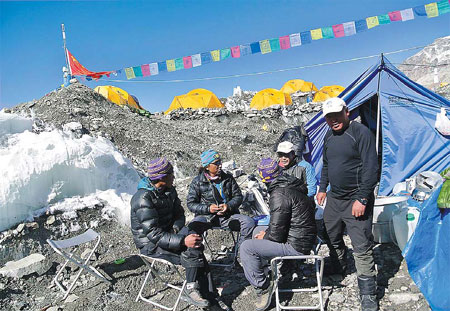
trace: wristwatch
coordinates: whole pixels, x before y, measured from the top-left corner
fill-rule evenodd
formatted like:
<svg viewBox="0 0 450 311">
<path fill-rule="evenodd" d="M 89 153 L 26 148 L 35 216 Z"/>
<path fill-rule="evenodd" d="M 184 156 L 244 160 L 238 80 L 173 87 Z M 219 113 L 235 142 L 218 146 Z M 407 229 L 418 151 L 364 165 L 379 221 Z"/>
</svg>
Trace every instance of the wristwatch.
<svg viewBox="0 0 450 311">
<path fill-rule="evenodd" d="M 358 198 L 357 201 L 359 201 L 362 205 L 366 206 L 368 203 L 368 199 L 364 198 Z"/>
</svg>

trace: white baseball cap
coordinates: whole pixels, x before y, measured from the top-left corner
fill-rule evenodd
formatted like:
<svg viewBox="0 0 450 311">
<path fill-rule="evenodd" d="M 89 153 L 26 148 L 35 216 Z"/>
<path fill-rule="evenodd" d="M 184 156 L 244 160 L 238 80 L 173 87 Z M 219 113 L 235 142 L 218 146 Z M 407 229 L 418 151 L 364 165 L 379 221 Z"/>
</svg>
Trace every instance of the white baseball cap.
<svg viewBox="0 0 450 311">
<path fill-rule="evenodd" d="M 279 143 L 276 153 L 283 153 L 287 154 L 293 151 L 294 151 L 294 146 L 291 142 L 287 141 L 286 141 Z"/>
<path fill-rule="evenodd" d="M 338 112 L 342 111 L 343 108 L 347 107 L 345 101 L 342 99 L 338 97 L 334 97 L 327 100 L 323 103 L 323 109 L 322 107 L 323 113 L 324 117 L 325 116 L 330 113 Z"/>
</svg>

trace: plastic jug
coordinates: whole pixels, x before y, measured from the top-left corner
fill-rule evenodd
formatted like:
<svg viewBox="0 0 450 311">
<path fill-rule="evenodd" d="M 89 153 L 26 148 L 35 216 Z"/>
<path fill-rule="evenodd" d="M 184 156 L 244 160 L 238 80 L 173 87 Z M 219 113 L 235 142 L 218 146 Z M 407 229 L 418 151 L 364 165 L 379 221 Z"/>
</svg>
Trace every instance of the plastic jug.
<svg viewBox="0 0 450 311">
<path fill-rule="evenodd" d="M 401 251 L 403 251 L 408 241 L 411 237 L 416 228 L 420 213 L 419 209 L 415 207 L 408 207 L 402 209 L 397 213 L 392 218 L 396 240 L 397 244 Z"/>
</svg>

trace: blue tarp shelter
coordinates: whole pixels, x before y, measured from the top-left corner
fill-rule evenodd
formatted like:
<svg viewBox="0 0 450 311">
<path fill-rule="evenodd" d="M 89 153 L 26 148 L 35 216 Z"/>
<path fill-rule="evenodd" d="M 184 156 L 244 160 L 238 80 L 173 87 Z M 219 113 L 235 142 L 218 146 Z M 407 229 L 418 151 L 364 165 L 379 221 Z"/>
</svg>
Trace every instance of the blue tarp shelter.
<svg viewBox="0 0 450 311">
<path fill-rule="evenodd" d="M 381 56 L 377 64 L 365 71 L 339 95 L 346 103 L 351 113 L 349 118 L 354 119 L 359 116 L 362 122 L 375 133 L 379 132 L 378 147 L 378 153 L 381 160 L 381 173 L 378 195 L 387 195 L 391 193 L 393 188 L 396 183 L 403 181 L 419 172 L 429 170 L 439 172 L 450 166 L 450 139 L 440 134 L 434 127 L 437 114 L 443 106 L 450 114 L 450 101 L 411 80 L 388 61 L 385 57 Z M 328 127 L 321 112 L 314 117 L 306 124 L 305 128 L 309 136 L 308 146 L 310 151 L 307 158 L 316 170 L 317 180 L 321 177 L 323 140 Z"/>
</svg>

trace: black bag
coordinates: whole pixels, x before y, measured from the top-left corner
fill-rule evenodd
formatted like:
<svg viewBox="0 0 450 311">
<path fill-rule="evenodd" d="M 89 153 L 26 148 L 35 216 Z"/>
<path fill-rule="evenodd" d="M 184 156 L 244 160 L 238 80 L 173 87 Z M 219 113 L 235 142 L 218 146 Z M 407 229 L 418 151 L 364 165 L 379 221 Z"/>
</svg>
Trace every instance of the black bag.
<svg viewBox="0 0 450 311">
<path fill-rule="evenodd" d="M 308 136 L 306 131 L 304 128 L 303 123 L 302 125 L 293 127 L 291 128 L 285 129 L 276 142 L 273 148 L 274 153 L 277 150 L 279 143 L 286 141 L 291 142 L 294 146 L 294 151 L 296 156 L 301 160 L 302 156 Z"/>
</svg>

